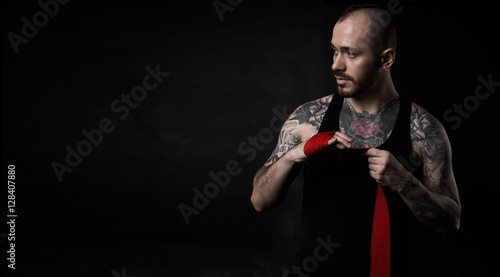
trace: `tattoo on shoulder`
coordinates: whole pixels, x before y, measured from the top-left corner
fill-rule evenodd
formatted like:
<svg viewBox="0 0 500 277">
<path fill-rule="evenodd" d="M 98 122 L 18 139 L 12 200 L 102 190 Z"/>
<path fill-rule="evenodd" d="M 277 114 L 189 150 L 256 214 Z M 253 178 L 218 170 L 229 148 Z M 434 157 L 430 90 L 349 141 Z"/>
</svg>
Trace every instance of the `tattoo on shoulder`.
<svg viewBox="0 0 500 277">
<path fill-rule="evenodd" d="M 314 101 L 309 102 L 299 107 L 290 118 L 290 120 L 296 120 L 300 126 L 300 124 L 309 124 L 318 128 L 318 130 L 320 126 L 329 104 L 331 103 L 332 96 L 327 96 L 329 97 L 324 97 Z"/>
<path fill-rule="evenodd" d="M 417 105 L 413 105 L 410 125 L 412 142 L 420 147 L 426 156 L 443 159 L 447 153 L 448 147 L 447 137 L 443 126 L 437 119 L 425 110 Z"/>
<path fill-rule="evenodd" d="M 456 195 L 450 191 L 450 184 L 454 182 L 450 179 L 453 179 L 453 175 L 451 163 L 451 148 L 444 128 L 438 120 L 428 112 L 414 103 L 412 110 L 411 119 L 411 137 L 415 150 L 420 153 L 423 160 L 423 173 L 424 181 L 429 189 L 434 192 L 448 197 L 456 201 Z"/>
<path fill-rule="evenodd" d="M 291 114 L 289 118 L 284 124 L 280 132 L 277 146 L 267 161 L 265 165 L 269 165 L 275 162 L 285 154 L 290 149 L 301 143 L 301 134 L 300 127 L 307 125 L 317 130 L 318 130 L 328 107 L 332 100 L 333 94 L 307 103 L 300 106 Z"/>
<path fill-rule="evenodd" d="M 444 128 L 438 120 L 425 110 L 417 105 L 413 103 L 411 117 L 411 137 L 414 150 L 413 154 L 423 161 L 422 167 L 423 179 L 423 184 L 429 191 L 424 191 L 416 189 L 420 181 L 413 177 L 400 192 L 403 197 L 410 200 L 409 207 L 421 222 L 425 223 L 439 231 L 446 232 L 447 226 L 454 224 L 452 220 L 460 217 L 460 202 L 451 164 L 451 148 Z M 443 205 L 441 209 L 437 209 L 431 197 L 435 197 L 430 192 L 443 197 L 442 200 Z"/>
</svg>

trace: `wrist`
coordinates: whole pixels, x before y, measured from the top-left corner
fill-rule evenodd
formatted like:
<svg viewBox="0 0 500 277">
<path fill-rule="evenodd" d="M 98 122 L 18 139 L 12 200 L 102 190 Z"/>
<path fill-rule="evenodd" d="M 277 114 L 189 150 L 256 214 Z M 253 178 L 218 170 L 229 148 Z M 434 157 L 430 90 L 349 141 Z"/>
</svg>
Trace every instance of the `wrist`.
<svg viewBox="0 0 500 277">
<path fill-rule="evenodd" d="M 304 147 L 305 143 L 300 143 L 294 147 L 289 150 L 284 157 L 287 156 L 285 160 L 289 163 L 293 164 L 297 164 L 302 163 L 308 160 L 308 158 L 304 153 Z"/>
<path fill-rule="evenodd" d="M 405 194 L 413 182 L 414 177 L 411 173 L 406 170 L 404 176 L 402 176 L 402 180 L 399 185 L 395 187 L 395 189 L 398 193 Z"/>
</svg>

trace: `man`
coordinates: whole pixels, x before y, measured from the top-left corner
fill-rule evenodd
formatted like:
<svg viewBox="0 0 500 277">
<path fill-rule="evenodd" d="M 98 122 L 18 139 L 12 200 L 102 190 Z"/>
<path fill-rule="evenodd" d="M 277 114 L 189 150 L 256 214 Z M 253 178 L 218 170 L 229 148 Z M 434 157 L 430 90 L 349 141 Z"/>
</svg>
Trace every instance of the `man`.
<svg viewBox="0 0 500 277">
<path fill-rule="evenodd" d="M 304 165 L 304 188 L 301 224 L 299 228 L 298 245 L 286 276 L 411 276 L 419 272 L 426 276 L 435 276 L 428 265 L 441 263 L 432 259 L 432 248 L 422 250 L 422 245 L 435 244 L 435 233 L 447 237 L 458 231 L 461 208 L 451 163 L 451 147 L 444 128 L 434 117 L 421 107 L 398 94 L 391 79 L 390 69 L 395 60 L 396 32 L 389 13 L 375 6 L 352 6 L 343 13 L 333 29 L 331 43 L 333 51 L 333 74 L 337 81 L 337 93 L 307 103 L 297 108 L 282 126 L 277 147 L 263 167 L 256 173 L 251 201 L 255 209 L 260 212 L 275 206 L 284 198 L 289 186 Z"/>
</svg>

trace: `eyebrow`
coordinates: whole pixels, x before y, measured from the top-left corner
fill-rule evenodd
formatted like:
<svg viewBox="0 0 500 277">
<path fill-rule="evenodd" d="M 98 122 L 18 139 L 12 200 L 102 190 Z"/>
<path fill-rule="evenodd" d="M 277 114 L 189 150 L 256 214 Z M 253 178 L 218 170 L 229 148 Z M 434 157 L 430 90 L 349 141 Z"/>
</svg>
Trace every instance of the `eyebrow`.
<svg viewBox="0 0 500 277">
<path fill-rule="evenodd" d="M 340 50 L 345 52 L 346 51 L 359 51 L 359 49 L 349 46 L 340 46 L 340 48 L 339 46 Z M 336 48 L 332 43 L 331 45 L 332 49 L 335 49 Z"/>
</svg>

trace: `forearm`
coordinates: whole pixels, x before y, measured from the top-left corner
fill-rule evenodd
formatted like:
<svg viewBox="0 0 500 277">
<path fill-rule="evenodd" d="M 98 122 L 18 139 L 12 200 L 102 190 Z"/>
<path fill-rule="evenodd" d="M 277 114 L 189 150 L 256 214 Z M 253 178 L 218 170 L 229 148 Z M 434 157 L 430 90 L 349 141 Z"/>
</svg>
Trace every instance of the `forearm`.
<svg viewBox="0 0 500 277">
<path fill-rule="evenodd" d="M 460 206 L 458 202 L 444 195 L 433 192 L 428 189 L 416 178 L 413 175 L 408 182 L 399 190 L 399 194 L 419 221 L 446 237 L 450 236 L 457 232 L 460 224 Z"/>
<path fill-rule="evenodd" d="M 256 211 L 261 212 L 279 203 L 284 197 L 290 185 L 300 171 L 301 164 L 292 159 L 294 149 L 292 149 L 286 153 L 278 160 L 272 164 L 263 166 L 255 175 L 253 185 L 253 190 L 251 198 L 251 201 Z"/>
</svg>

